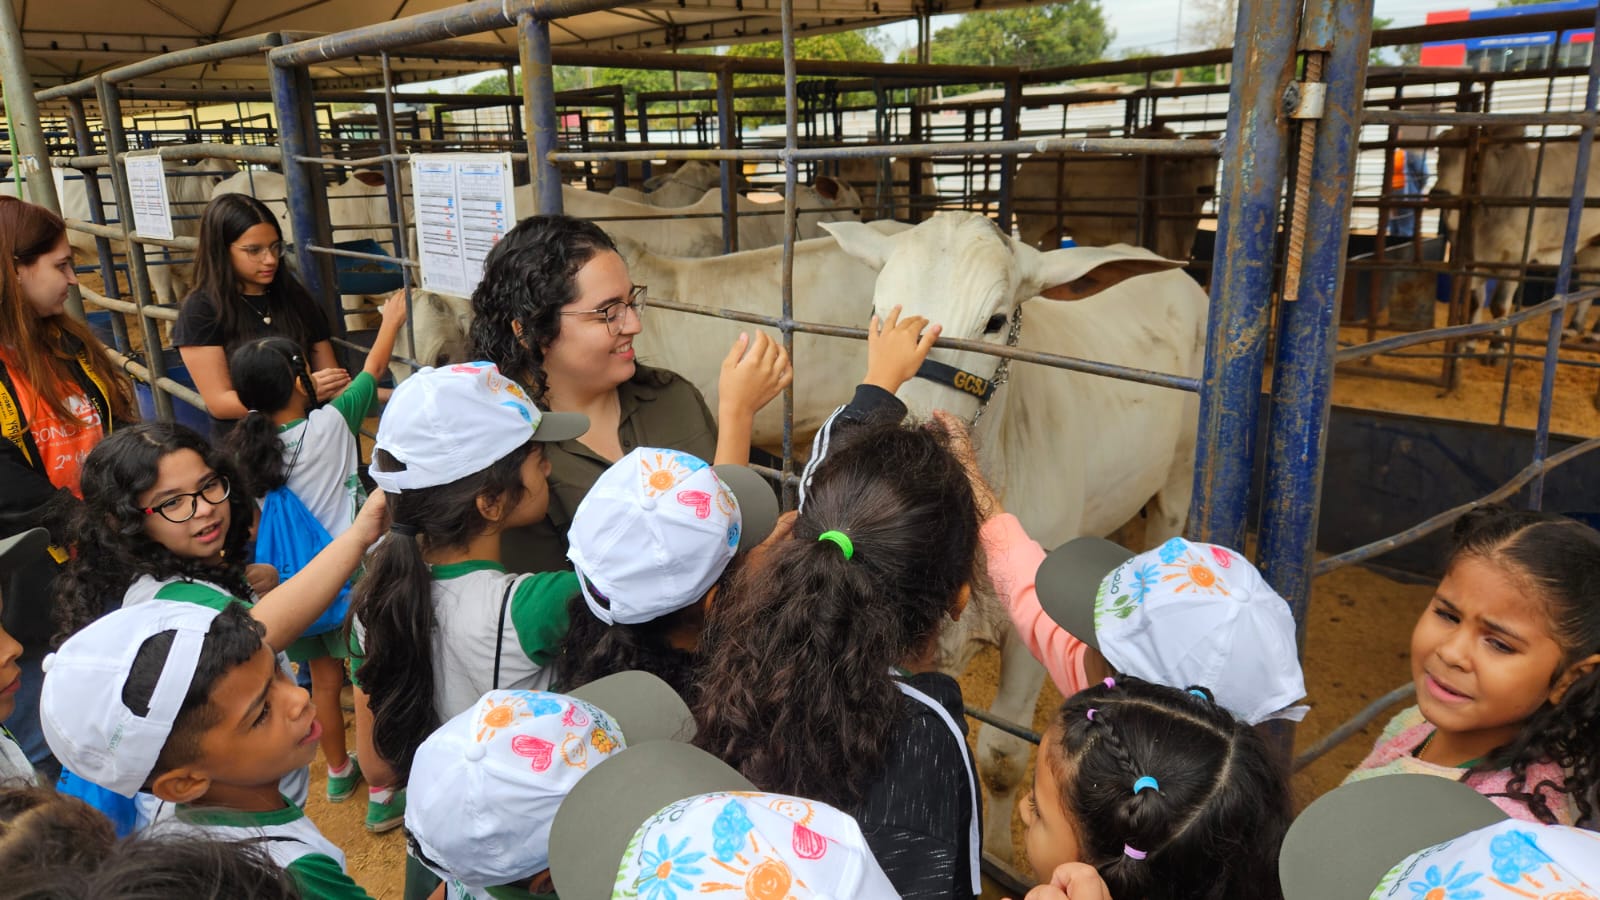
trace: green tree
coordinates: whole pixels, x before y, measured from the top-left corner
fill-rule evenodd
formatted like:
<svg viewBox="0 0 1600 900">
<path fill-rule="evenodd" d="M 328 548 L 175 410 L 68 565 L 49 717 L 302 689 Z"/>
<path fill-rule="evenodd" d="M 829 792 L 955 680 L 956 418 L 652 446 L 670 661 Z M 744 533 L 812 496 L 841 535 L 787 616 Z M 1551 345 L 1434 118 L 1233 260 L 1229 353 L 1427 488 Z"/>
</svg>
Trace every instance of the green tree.
<svg viewBox="0 0 1600 900">
<path fill-rule="evenodd" d="M 863 62 L 883 62 L 885 53 L 885 39 L 877 30 L 839 32 L 800 38 L 795 43 L 796 59 Z M 777 59 L 782 57 L 782 42 L 770 41 L 730 46 L 725 53 L 728 57 Z M 777 75 L 735 75 L 734 88 L 759 86 L 782 85 L 782 77 Z M 741 109 L 778 110 L 783 108 L 782 97 L 759 97 L 740 102 Z M 842 104 L 857 105 L 870 103 L 874 100 L 870 94 L 846 94 L 839 99 Z"/>
<path fill-rule="evenodd" d="M 965 14 L 955 25 L 938 29 L 930 43 L 930 61 L 935 64 L 995 66 L 1017 66 L 1028 69 L 1088 63 L 1101 59 L 1116 34 L 1107 24 L 1099 0 L 1077 0 L 1073 2 Z M 956 94 L 978 89 L 986 85 L 946 87 L 946 94 Z M 915 61 L 914 49 L 901 54 L 900 62 Z"/>
<path fill-rule="evenodd" d="M 559 92 L 595 87 L 619 85 L 623 87 L 626 98 L 626 106 L 629 111 L 636 111 L 637 94 L 643 92 L 657 92 L 677 89 L 688 90 L 706 89 L 714 85 L 711 75 L 698 72 L 681 72 L 675 89 L 672 72 L 657 70 L 555 66 L 554 71 L 554 87 Z M 493 95 L 507 94 L 507 81 L 505 73 L 497 73 L 484 78 L 467 88 L 467 93 Z M 708 104 L 698 101 L 693 108 L 706 108 Z"/>
</svg>

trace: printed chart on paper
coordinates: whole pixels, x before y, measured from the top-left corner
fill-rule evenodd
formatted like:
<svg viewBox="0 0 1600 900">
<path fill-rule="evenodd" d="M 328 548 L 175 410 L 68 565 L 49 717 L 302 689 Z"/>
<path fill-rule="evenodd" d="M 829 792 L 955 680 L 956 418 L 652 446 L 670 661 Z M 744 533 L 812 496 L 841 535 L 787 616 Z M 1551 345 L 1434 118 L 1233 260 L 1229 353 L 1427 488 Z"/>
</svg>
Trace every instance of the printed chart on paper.
<svg viewBox="0 0 1600 900">
<path fill-rule="evenodd" d="M 411 161 L 415 220 L 423 289 L 463 297 L 470 296 L 482 277 L 484 260 L 491 249 L 516 224 L 510 154 L 449 153 L 441 154 L 413 154 Z"/>
</svg>

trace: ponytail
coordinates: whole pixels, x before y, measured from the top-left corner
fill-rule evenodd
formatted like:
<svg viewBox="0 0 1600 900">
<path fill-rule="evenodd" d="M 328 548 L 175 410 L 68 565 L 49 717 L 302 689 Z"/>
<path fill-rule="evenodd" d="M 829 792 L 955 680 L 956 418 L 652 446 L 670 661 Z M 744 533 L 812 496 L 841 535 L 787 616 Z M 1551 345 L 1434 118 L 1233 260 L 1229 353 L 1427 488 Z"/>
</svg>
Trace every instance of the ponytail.
<svg viewBox="0 0 1600 900">
<path fill-rule="evenodd" d="M 520 469 L 533 447 L 530 441 L 476 474 L 439 486 L 388 494 L 393 527 L 368 558 L 366 572 L 353 589 L 347 630 L 358 620 L 362 629 L 364 659 L 354 673 L 368 699 L 373 717 L 373 743 L 379 754 L 396 770 L 399 787 L 405 784 L 417 747 L 441 724 L 435 701 L 436 674 L 432 639 L 437 626 L 432 597 L 432 578 L 423 552 L 462 548 L 491 526 L 479 510 L 479 498 L 498 500 L 503 510 L 517 506 L 525 492 Z M 397 471 L 406 467 L 384 451 L 376 450 L 373 461 L 384 470 Z"/>
<path fill-rule="evenodd" d="M 290 406 L 296 387 L 300 389 L 310 405 L 315 405 L 316 393 L 303 352 L 296 342 L 282 337 L 266 337 L 247 342 L 233 351 L 228 358 L 230 378 L 240 401 L 249 411 L 225 439 L 224 448 L 237 462 L 241 471 L 249 474 L 251 495 L 258 498 L 287 483 L 292 462 L 286 465 L 283 446 L 272 417 Z"/>
<path fill-rule="evenodd" d="M 1042 756 L 1037 764 L 1051 766 L 1059 785 L 1061 803 L 1077 823 L 1080 857 L 1100 872 L 1113 896 L 1157 900 L 1281 900 L 1276 858 L 1292 815 L 1286 774 L 1273 759 L 1258 732 L 1219 706 L 1203 688 L 1181 690 L 1121 676 L 1071 696 L 1058 711 L 1049 729 L 1051 754 Z"/>
<path fill-rule="evenodd" d="M 790 537 L 771 548 L 760 566 L 743 568 L 714 608 L 701 646 L 705 669 L 697 709 L 698 745 L 727 761 L 763 790 L 812 797 L 846 809 L 858 803 L 882 770 L 892 723 L 900 718 L 901 697 L 888 668 L 928 649 L 963 588 L 977 577 L 978 516 L 968 479 L 940 435 L 929 430 L 865 425 L 819 467 Z M 818 540 L 831 531 L 847 539 L 851 553 L 836 539 Z"/>
</svg>

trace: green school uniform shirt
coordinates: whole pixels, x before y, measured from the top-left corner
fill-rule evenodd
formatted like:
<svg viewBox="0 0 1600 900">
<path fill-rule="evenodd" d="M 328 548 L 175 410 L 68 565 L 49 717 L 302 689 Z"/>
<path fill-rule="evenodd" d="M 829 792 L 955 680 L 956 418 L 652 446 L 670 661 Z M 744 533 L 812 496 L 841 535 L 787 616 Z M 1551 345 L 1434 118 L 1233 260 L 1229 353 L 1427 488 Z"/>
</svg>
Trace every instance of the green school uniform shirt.
<svg viewBox="0 0 1600 900">
<path fill-rule="evenodd" d="M 184 828 L 211 839 L 234 842 L 252 840 L 292 877 L 305 900 L 371 900 L 370 895 L 345 873 L 343 851 L 326 839 L 299 807 L 285 799 L 285 808 L 266 812 L 248 812 L 226 809 L 177 806 L 172 828 Z"/>
</svg>

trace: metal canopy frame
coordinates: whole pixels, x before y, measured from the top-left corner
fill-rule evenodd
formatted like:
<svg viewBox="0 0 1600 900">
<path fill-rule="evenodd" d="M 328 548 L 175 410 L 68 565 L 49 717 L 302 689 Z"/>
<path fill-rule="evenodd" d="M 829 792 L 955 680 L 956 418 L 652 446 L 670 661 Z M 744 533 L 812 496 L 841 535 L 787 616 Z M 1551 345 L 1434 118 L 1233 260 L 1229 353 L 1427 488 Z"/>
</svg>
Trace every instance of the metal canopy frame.
<svg viewBox="0 0 1600 900">
<path fill-rule="evenodd" d="M 1598 438 L 1549 457 L 1548 432 L 1561 309 L 1595 294 L 1569 290 L 1583 196 L 1571 197 L 1556 299 L 1517 314 L 1516 321 L 1551 316 L 1538 427 L 1526 470 L 1485 498 L 1439 513 L 1408 531 L 1316 564 L 1314 553 L 1340 291 L 1369 47 L 1478 33 L 1483 22 L 1371 33 L 1371 0 L 1241 1 L 1232 53 L 1189 54 L 1162 67 L 1231 58 L 1234 64 L 1226 136 L 1219 142 L 1130 139 L 1008 140 L 954 144 L 801 146 L 797 126 L 796 77 L 814 66 L 793 58 L 798 25 L 791 2 L 782 4 L 783 60 L 769 62 L 784 74 L 785 136 L 782 147 L 741 150 L 726 140 L 720 149 L 558 152 L 551 67 L 565 53 L 554 46 L 561 19 L 613 8 L 616 0 L 479 0 L 406 18 L 296 41 L 278 33 L 188 50 L 103 73 L 90 82 L 108 132 L 108 156 L 89 156 L 82 84 L 43 91 L 39 97 L 66 103 L 79 136 L 79 157 L 56 164 L 81 169 L 118 159 L 126 150 L 118 104 L 131 86 L 171 68 L 264 53 L 280 128 L 278 149 L 208 145 L 199 151 L 243 159 L 274 158 L 285 173 L 302 277 L 315 296 L 330 297 L 332 242 L 320 179 L 313 71 L 358 55 L 375 59 L 386 87 L 395 83 L 394 53 L 481 53 L 458 36 L 515 29 L 527 126 L 526 153 L 543 213 L 561 211 L 559 162 L 700 159 L 723 162 L 725 190 L 733 162 L 763 158 L 783 165 L 786 190 L 781 317 L 759 321 L 777 327 L 791 351 L 796 331 L 862 338 L 862 330 L 795 321 L 792 305 L 795 195 L 800 163 L 846 157 L 919 159 L 984 152 L 1012 162 L 1019 153 L 1047 150 L 1141 154 L 1219 153 L 1222 165 L 1217 244 L 1227 250 L 1213 270 L 1205 368 L 1201 379 L 1150 378 L 1151 373 L 941 339 L 938 344 L 1199 392 L 1199 447 L 1188 534 L 1197 539 L 1243 548 L 1255 467 L 1265 468 L 1257 558 L 1266 577 L 1289 602 L 1302 631 L 1313 576 L 1418 539 L 1487 502 L 1508 499 L 1530 485 L 1529 505 L 1542 504 L 1542 474 L 1600 446 Z M 172 312 L 151 307 L 143 244 L 185 247 L 184 242 L 138 238 L 124 215 L 119 226 L 73 222 L 73 228 L 127 240 L 134 303 L 91 297 L 98 305 L 139 314 L 148 346 L 159 346 L 154 320 Z M 1338 352 L 1338 359 L 1353 359 L 1424 341 L 1500 330 L 1506 321 L 1393 338 Z M 9 76 L 22 57 L 15 27 L 0 16 L 0 73 Z M 793 478 L 792 387 L 785 392 L 784 466 L 774 477 Z M 1583 123 L 1594 121 L 1600 89 L 1600 53 L 1589 66 Z M 985 80 L 1003 81 L 1015 112 L 1024 75 L 1013 70 L 984 70 Z M 1566 13 L 1528 18 L 1518 25 L 1572 28 L 1584 21 Z M 20 127 L 17 161 L 25 167 L 44 161 Z M 1592 152 L 1592 131 L 1579 140 L 1576 183 L 1582 183 Z M 647 66 L 658 61 L 652 54 L 621 54 L 603 64 Z M 1106 65 L 1028 75 L 1028 81 L 1102 72 Z M 152 354 L 143 376 L 165 388 L 159 354 Z M 374 159 L 393 171 L 402 160 L 391 135 L 387 152 Z M 1263 387 L 1270 391 L 1264 444 L 1257 445 Z M 1346 734 L 1383 710 L 1377 704 L 1335 732 Z M 111 176 L 124 209 L 128 188 L 118 165 Z M 167 391 L 157 390 L 158 415 L 172 415 Z M 1270 343 L 1276 346 L 1270 386 L 1264 384 Z M 676 308 L 715 316 L 731 312 L 676 304 Z M 701 58 L 721 75 L 732 71 L 714 58 Z M 111 275 L 109 249 L 102 243 L 102 270 Z M 413 268 L 400 240 L 396 261 Z M 198 148 L 168 148 L 162 155 L 180 155 Z M 1292 158 L 1295 183 L 1285 197 Z M 1012 735 L 1028 731 L 1000 721 Z M 392 94 L 383 101 L 392 121 Z"/>
</svg>

